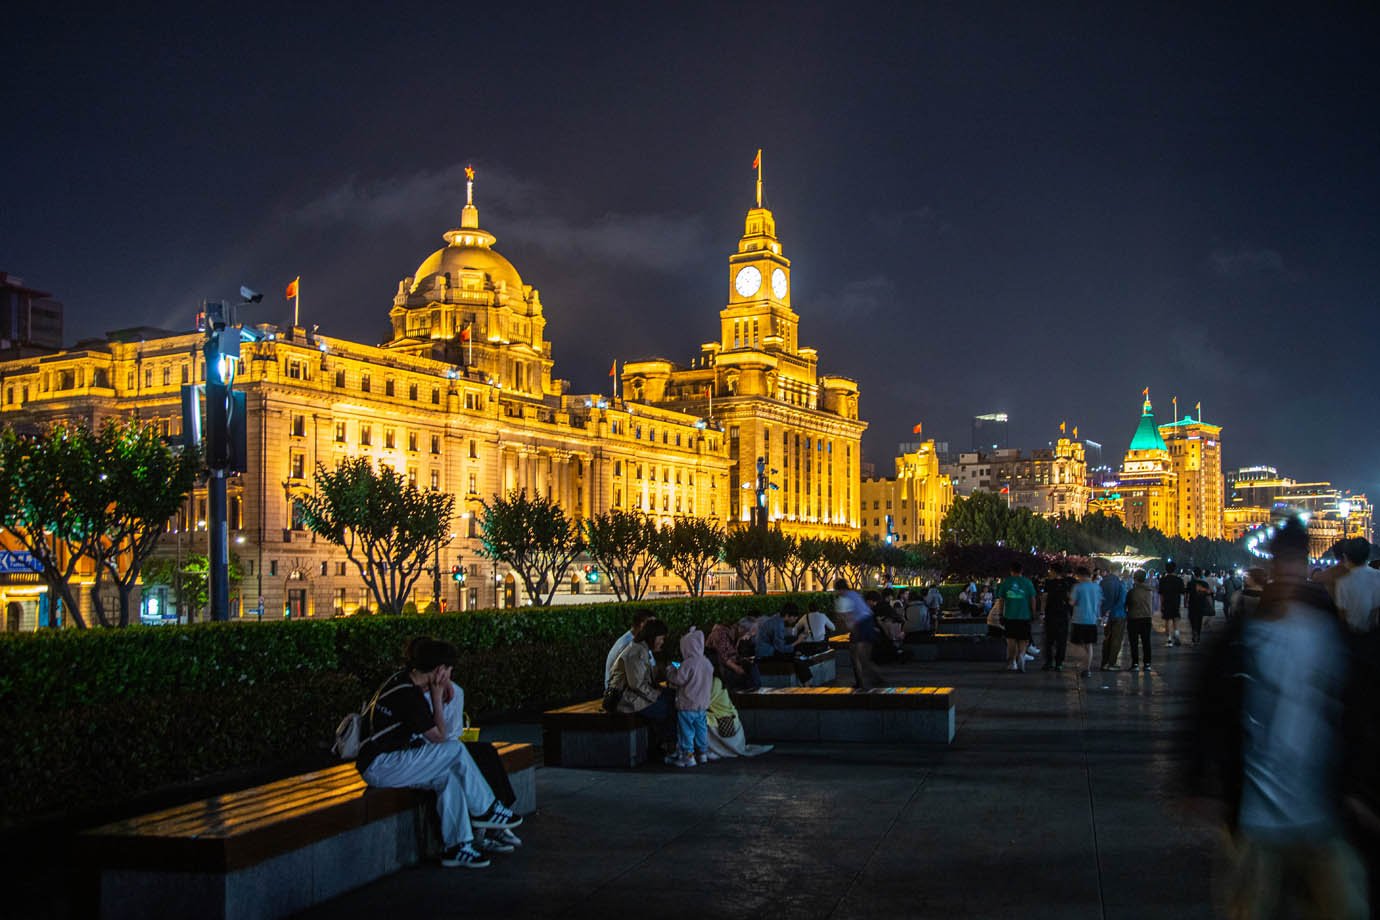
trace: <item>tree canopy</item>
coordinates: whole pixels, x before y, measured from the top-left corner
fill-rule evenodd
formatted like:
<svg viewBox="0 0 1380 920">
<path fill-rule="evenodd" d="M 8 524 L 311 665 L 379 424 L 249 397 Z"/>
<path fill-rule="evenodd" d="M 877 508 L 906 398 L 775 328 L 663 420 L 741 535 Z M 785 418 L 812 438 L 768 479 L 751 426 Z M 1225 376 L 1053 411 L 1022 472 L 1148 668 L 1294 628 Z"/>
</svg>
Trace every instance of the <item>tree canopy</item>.
<svg viewBox="0 0 1380 920">
<path fill-rule="evenodd" d="M 560 581 L 577 555 L 583 550 L 584 544 L 578 529 L 558 503 L 543 496 L 531 496 L 524 490 L 513 490 L 506 496 L 495 496 L 483 505 L 481 553 L 485 558 L 508 564 L 523 582 L 527 596 L 534 605 L 548 606 Z"/>
<path fill-rule="evenodd" d="M 368 457 L 343 458 L 333 471 L 318 463 L 314 491 L 301 498 L 303 520 L 313 532 L 343 549 L 383 613 L 400 613 L 418 577 L 425 571 L 439 545 L 446 543 L 455 500 L 452 495 L 417 488 L 391 467 L 383 464 L 376 470 Z"/>
</svg>

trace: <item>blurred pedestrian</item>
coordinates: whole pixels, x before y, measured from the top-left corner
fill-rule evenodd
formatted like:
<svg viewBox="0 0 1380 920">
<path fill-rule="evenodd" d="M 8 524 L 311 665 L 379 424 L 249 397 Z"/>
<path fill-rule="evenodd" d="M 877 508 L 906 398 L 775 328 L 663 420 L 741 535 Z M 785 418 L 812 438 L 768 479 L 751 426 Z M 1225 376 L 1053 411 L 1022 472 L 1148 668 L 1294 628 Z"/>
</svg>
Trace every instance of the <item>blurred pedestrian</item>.
<svg viewBox="0 0 1380 920">
<path fill-rule="evenodd" d="M 874 649 L 880 637 L 880 631 L 871 608 L 856 591 L 851 590 L 846 579 L 835 580 L 836 613 L 850 632 L 850 655 L 856 687 L 860 689 L 869 689 L 885 684 L 874 662 Z"/>
<path fill-rule="evenodd" d="M 1166 640 L 1166 647 L 1179 645 L 1179 621 L 1181 616 L 1182 600 L 1185 589 L 1185 581 L 1176 573 L 1177 565 L 1169 560 L 1165 567 L 1165 574 L 1159 581 L 1160 605 Z"/>
<path fill-rule="evenodd" d="M 1131 658 L 1131 670 L 1136 671 L 1142 668 L 1147 672 L 1151 670 L 1151 631 L 1153 612 L 1153 593 L 1146 582 L 1146 572 L 1138 569 L 1133 576 L 1133 584 L 1126 601 L 1126 627 L 1129 638 Z"/>
<path fill-rule="evenodd" d="M 1214 610 L 1214 594 L 1211 586 L 1204 577 L 1202 568 L 1194 568 L 1193 578 L 1187 586 L 1188 600 L 1188 613 L 1191 629 L 1192 641 L 1195 646 L 1200 642 L 1205 618 L 1213 616 Z"/>
<path fill-rule="evenodd" d="M 1066 574 L 1063 564 L 1056 562 L 1051 564 L 1049 575 L 1044 582 L 1042 600 L 1044 611 L 1044 664 L 1041 670 L 1062 670 L 1067 648 L 1070 618 L 1072 611 L 1072 591 L 1076 582 Z"/>
<path fill-rule="evenodd" d="M 1102 607 L 1101 612 L 1105 622 L 1104 639 L 1101 664 L 1101 671 L 1117 670 L 1126 628 L 1126 608 L 1127 588 L 1118 575 L 1104 571 L 1100 586 L 1102 597 Z"/>
<path fill-rule="evenodd" d="M 1227 916 L 1244 920 L 1277 916 L 1287 897 L 1302 899 L 1303 916 L 1348 920 L 1368 917 L 1365 868 L 1344 833 L 1342 787 L 1345 759 L 1342 698 L 1348 664 L 1343 634 L 1325 589 L 1307 580 L 1308 533 L 1302 522 L 1290 518 L 1272 540 L 1273 576 L 1253 614 L 1234 619 L 1214 646 L 1204 667 L 1190 773 L 1190 792 L 1205 791 L 1207 778 L 1215 775 L 1231 833 L 1230 872 L 1225 889 Z"/>
<path fill-rule="evenodd" d="M 1102 599 L 1100 589 L 1092 580 L 1092 573 L 1087 566 L 1079 566 L 1076 570 L 1077 582 L 1074 587 L 1072 597 L 1073 609 L 1069 642 L 1083 651 L 1084 665 L 1081 671 L 1082 676 L 1087 678 L 1092 676 L 1091 665 L 1093 654 L 1093 647 L 1096 643 L 1099 616 Z"/>
</svg>

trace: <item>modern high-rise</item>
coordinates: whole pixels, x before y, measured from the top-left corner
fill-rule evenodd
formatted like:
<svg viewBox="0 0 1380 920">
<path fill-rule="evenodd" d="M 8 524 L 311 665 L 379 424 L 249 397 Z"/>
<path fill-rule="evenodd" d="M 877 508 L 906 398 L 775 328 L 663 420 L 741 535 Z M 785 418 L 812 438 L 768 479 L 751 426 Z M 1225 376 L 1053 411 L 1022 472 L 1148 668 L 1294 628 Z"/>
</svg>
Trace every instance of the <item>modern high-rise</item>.
<svg viewBox="0 0 1380 920">
<path fill-rule="evenodd" d="M 63 342 L 63 304 L 52 299 L 51 294 L 28 287 L 22 279 L 6 272 L 0 272 L 0 359 L 12 358 L 61 350 Z"/>
</svg>

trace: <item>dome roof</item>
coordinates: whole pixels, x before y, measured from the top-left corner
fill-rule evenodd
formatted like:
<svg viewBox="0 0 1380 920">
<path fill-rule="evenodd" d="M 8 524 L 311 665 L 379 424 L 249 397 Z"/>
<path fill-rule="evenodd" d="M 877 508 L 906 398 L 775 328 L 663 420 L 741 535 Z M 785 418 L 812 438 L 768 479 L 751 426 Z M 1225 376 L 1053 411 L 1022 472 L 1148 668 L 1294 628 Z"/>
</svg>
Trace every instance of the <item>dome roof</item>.
<svg viewBox="0 0 1380 920">
<path fill-rule="evenodd" d="M 446 236 L 452 240 L 451 244 L 432 253 L 419 267 L 414 276 L 413 291 L 428 286 L 433 277 L 439 274 L 452 274 L 452 283 L 458 283 L 458 274 L 463 270 L 477 270 L 488 274 L 494 282 L 505 282 L 510 292 L 520 294 L 524 285 L 516 268 L 503 256 L 477 240 L 493 241 L 489 234 L 467 235 L 462 231 L 453 231 Z M 466 246 L 465 239 L 473 241 Z"/>
</svg>

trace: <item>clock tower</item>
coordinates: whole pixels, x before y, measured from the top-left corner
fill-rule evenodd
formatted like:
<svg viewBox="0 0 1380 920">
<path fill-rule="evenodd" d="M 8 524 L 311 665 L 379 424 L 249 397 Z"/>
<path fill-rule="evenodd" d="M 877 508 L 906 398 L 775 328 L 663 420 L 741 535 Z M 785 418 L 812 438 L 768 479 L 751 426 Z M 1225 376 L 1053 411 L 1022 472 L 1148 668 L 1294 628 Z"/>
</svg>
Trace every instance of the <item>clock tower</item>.
<svg viewBox="0 0 1380 920">
<path fill-rule="evenodd" d="M 729 302 L 721 314 L 721 347 L 724 352 L 742 349 L 782 351 L 796 355 L 799 317 L 791 307 L 790 262 L 782 253 L 781 242 L 777 239 L 774 214 L 762 204 L 761 156 L 759 152 L 757 163 L 756 203 L 747 213 L 744 233 L 739 242 L 737 251 L 729 256 Z"/>
</svg>

